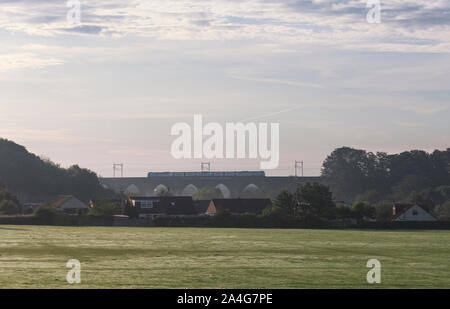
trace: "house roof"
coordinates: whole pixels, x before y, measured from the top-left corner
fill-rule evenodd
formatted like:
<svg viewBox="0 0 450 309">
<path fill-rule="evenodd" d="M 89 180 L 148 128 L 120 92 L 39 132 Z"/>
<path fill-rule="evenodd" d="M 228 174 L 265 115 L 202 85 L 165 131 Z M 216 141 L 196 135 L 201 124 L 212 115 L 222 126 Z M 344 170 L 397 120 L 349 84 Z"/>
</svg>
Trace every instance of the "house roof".
<svg viewBox="0 0 450 309">
<path fill-rule="evenodd" d="M 194 203 L 197 213 L 202 214 L 204 214 L 207 210 L 211 201 L 212 200 L 195 200 Z"/>
<path fill-rule="evenodd" d="M 50 203 L 51 206 L 57 208 L 90 208 L 87 205 L 72 195 L 59 195 L 54 201 Z"/>
<path fill-rule="evenodd" d="M 71 195 L 59 195 L 55 200 L 50 203 L 50 205 L 57 208 L 59 207 L 71 198 L 74 197 Z"/>
<path fill-rule="evenodd" d="M 152 208 L 141 209 L 142 213 L 153 214 L 179 215 L 193 215 L 197 213 L 191 196 L 157 196 L 145 197 L 139 196 L 141 197 L 130 197 L 129 199 L 139 202 L 142 201 L 151 201 L 155 202 Z"/>
<path fill-rule="evenodd" d="M 393 213 L 393 219 L 395 219 L 402 215 L 403 214 L 412 207 L 415 205 L 412 203 L 393 203 L 393 209 L 395 206 L 395 216 Z"/>
<path fill-rule="evenodd" d="M 394 220 L 398 218 L 405 213 L 411 208 L 414 206 L 417 206 L 421 208 L 432 216 L 435 217 L 425 209 L 416 203 L 395 203 L 394 202 L 393 207 L 395 207 L 395 215 L 393 215 L 393 218 Z"/>
<path fill-rule="evenodd" d="M 263 210 L 271 205 L 271 199 L 254 199 L 248 198 L 250 199 L 244 198 L 246 199 L 237 198 L 239 199 L 213 199 L 212 201 L 217 210 L 227 210 L 233 213 L 251 213 L 260 214 Z"/>
</svg>

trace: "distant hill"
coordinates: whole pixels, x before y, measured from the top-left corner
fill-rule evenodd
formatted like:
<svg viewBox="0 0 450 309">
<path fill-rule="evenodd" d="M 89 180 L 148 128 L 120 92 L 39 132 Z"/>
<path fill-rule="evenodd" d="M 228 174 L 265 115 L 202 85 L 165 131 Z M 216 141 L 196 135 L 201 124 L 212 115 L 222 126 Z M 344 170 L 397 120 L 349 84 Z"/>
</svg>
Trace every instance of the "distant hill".
<svg viewBox="0 0 450 309">
<path fill-rule="evenodd" d="M 0 183 L 4 184 L 12 191 L 23 201 L 42 200 L 46 200 L 60 194 L 72 194 L 85 202 L 92 198 L 100 198 L 112 195 L 112 192 L 106 190 L 102 187 L 96 174 L 88 169 L 83 169 L 76 165 L 70 167 L 65 169 L 47 159 L 43 159 L 27 151 L 26 148 L 11 141 L 0 138 Z"/>
</svg>

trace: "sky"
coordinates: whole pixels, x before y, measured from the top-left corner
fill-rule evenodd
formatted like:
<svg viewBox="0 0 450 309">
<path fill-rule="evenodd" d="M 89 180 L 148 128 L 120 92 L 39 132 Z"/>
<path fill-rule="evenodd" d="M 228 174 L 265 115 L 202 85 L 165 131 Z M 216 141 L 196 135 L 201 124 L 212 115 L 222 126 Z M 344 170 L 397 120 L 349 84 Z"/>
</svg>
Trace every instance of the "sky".
<svg viewBox="0 0 450 309">
<path fill-rule="evenodd" d="M 76 163 L 106 177 L 112 176 L 112 163 L 124 163 L 124 176 L 145 176 L 148 171 L 199 171 L 201 159 L 174 159 L 169 149 L 175 137 L 170 135 L 171 126 L 179 122 L 193 123 L 193 114 L 202 114 L 204 122 L 280 123 L 280 163 L 278 169 L 265 171 L 269 175 L 293 175 L 295 160 L 304 161 L 304 175 L 318 175 L 323 161 L 334 149 L 342 146 L 393 153 L 414 149 L 432 150 L 450 148 L 450 0 L 394 0 L 381 2 L 381 23 L 367 23 L 369 9 L 365 0 L 247 0 L 146 0 L 88 0 L 80 0 L 80 24 L 73 24 L 66 19 L 70 8 L 65 0 L 0 0 L 0 136 L 22 144 L 30 151 L 67 167 Z M 259 159 L 212 159 L 211 170 L 259 170 Z"/>
</svg>

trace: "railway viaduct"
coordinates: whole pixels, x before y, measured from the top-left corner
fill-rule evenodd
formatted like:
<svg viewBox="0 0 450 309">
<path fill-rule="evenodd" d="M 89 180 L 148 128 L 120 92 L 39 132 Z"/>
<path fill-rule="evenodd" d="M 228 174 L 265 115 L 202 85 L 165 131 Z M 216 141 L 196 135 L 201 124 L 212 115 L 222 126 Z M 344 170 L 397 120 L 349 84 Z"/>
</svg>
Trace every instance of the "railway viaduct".
<svg viewBox="0 0 450 309">
<path fill-rule="evenodd" d="M 283 189 L 293 189 L 302 184 L 309 182 L 320 182 L 320 177 L 277 177 L 255 176 L 186 176 L 174 177 L 161 176 L 157 177 L 125 178 L 101 178 L 100 181 L 105 188 L 111 189 L 117 193 L 122 193 L 126 195 L 147 196 L 155 196 L 163 190 L 168 191 L 175 195 L 192 196 L 199 190 L 206 187 L 211 188 L 217 188 L 225 198 L 233 198 L 249 196 L 273 197 Z"/>
</svg>

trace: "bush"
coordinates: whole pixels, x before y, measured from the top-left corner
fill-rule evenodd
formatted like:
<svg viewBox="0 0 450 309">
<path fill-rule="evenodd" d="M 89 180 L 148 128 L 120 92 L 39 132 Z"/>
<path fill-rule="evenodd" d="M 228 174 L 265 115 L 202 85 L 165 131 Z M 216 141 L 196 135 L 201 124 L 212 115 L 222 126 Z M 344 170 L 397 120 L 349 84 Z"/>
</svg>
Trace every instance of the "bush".
<svg viewBox="0 0 450 309">
<path fill-rule="evenodd" d="M 202 187 L 204 188 L 200 188 L 195 194 L 193 198 L 195 199 L 193 200 L 207 200 L 223 198 L 223 196 L 220 190 L 216 188 L 212 187 Z"/>
<path fill-rule="evenodd" d="M 308 221 L 324 220 L 336 218 L 336 205 L 333 200 L 332 194 L 328 186 L 317 183 L 306 183 L 298 188 L 295 195 L 299 205 L 297 208 L 296 215 Z"/>
<path fill-rule="evenodd" d="M 375 205 L 375 215 L 376 221 L 383 222 L 387 222 L 392 220 L 392 204 L 390 203 L 379 203 Z"/>
<path fill-rule="evenodd" d="M 56 211 L 53 207 L 46 205 L 42 205 L 38 207 L 37 207 L 34 213 L 35 216 L 41 218 L 45 219 L 49 219 L 53 218 L 57 215 Z"/>
<path fill-rule="evenodd" d="M 0 213 L 6 214 L 9 215 L 16 214 L 20 213 L 21 209 L 20 204 L 16 196 L 9 191 L 6 186 L 2 183 L 0 183 Z"/>
<path fill-rule="evenodd" d="M 353 218 L 357 220 L 358 223 L 360 223 L 366 219 L 371 219 L 375 218 L 375 208 L 362 202 L 357 202 L 357 203 L 353 205 L 351 210 Z"/>
<path fill-rule="evenodd" d="M 233 226 L 234 222 L 235 223 L 233 218 L 234 216 L 227 210 L 222 209 L 218 209 L 216 213 L 217 214 L 213 216 L 213 221 L 218 225 L 216 226 L 224 227 Z"/>
<path fill-rule="evenodd" d="M 159 227 L 209 227 L 232 228 L 320 228 L 334 226 L 333 223 L 311 218 L 306 220 L 293 217 L 281 216 L 272 212 L 266 215 L 257 215 L 248 213 L 240 214 L 234 214 L 223 210 L 214 216 L 185 216 L 181 217 L 165 216 L 160 216 L 150 219 L 151 225 Z"/>
<path fill-rule="evenodd" d="M 295 216 L 295 214 L 298 203 L 295 196 L 287 190 L 282 190 L 276 197 L 274 200 L 273 205 L 271 211 L 267 211 L 266 214 L 275 214 L 278 216 L 282 216 L 291 217 Z"/>
<path fill-rule="evenodd" d="M 101 201 L 99 202 L 94 204 L 89 213 L 90 215 L 101 216 L 112 216 L 116 214 L 120 214 L 120 206 L 114 203 L 113 203 L 106 201 Z"/>
<path fill-rule="evenodd" d="M 348 206 L 344 205 L 338 205 L 336 209 L 336 215 L 338 219 L 349 219 L 353 218 L 353 215 L 352 208 Z"/>
<path fill-rule="evenodd" d="M 9 215 L 17 214 L 20 212 L 20 208 L 18 204 L 15 202 L 11 200 L 2 200 L 0 203 L 0 213 L 6 214 Z"/>
<path fill-rule="evenodd" d="M 450 201 L 448 201 L 436 207 L 435 212 L 440 220 L 445 221 L 450 221 Z"/>
</svg>

